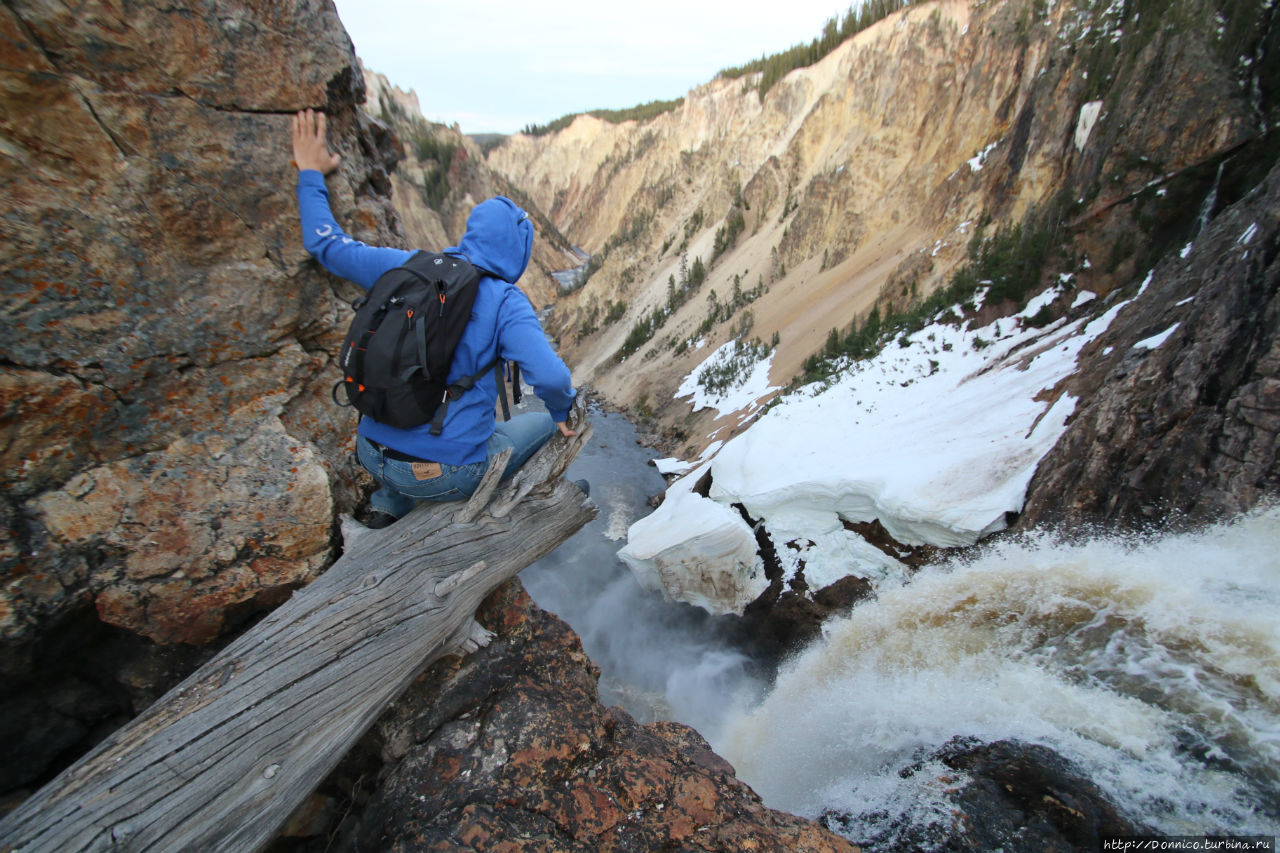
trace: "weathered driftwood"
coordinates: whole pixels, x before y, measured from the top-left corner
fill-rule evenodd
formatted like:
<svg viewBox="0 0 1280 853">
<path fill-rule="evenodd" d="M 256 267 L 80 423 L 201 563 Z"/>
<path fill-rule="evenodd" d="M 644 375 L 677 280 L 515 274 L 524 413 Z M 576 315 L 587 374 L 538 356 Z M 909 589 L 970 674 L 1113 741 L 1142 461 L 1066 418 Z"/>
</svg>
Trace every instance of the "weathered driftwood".
<svg viewBox="0 0 1280 853">
<path fill-rule="evenodd" d="M 596 512 L 575 486 L 559 477 L 590 435 L 580 404 L 570 417 L 580 434 L 574 439 L 554 438 L 510 482 L 498 484 L 505 457 L 493 461 L 481 489 L 469 504 L 424 505 L 388 529 L 373 531 L 346 520 L 347 550 L 334 566 L 152 706 L 0 821 L 0 850 L 65 851 L 113 850 L 248 851 L 262 847 L 383 710 L 424 667 L 452 650 L 471 651 L 489 640 L 472 615 L 487 594 L 578 531 Z"/>
</svg>

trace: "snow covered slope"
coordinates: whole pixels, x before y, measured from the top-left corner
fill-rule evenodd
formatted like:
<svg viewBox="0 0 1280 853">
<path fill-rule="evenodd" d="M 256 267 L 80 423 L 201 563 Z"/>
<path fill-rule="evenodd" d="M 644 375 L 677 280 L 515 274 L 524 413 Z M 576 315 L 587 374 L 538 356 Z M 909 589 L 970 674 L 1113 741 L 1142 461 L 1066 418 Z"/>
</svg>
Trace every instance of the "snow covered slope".
<svg viewBox="0 0 1280 853">
<path fill-rule="evenodd" d="M 1118 303 L 1095 319 L 1061 320 L 1039 330 L 1027 322 L 1045 305 L 1062 298 L 1077 308 L 1093 296 L 1065 282 L 1036 298 L 1020 313 L 975 330 L 944 320 L 888 343 L 876 358 L 852 364 L 830 384 L 810 386 L 783 400 L 711 458 L 671 486 L 660 509 L 633 525 L 620 554 L 643 584 L 717 613 L 739 612 L 768 586 L 751 521 L 764 526 L 788 579 L 801 569 L 810 588 L 822 588 L 851 573 L 874 579 L 901 572 L 901 564 L 851 531 L 846 523 L 879 521 L 895 540 L 908 545 L 964 546 L 1006 527 L 1006 514 L 1019 512 L 1038 461 L 1054 446 L 1075 406 L 1074 398 L 1053 388 L 1074 371 L 1078 352 L 1103 332 L 1125 303 Z M 710 471 L 711 482 L 705 496 L 694 487 Z"/>
</svg>

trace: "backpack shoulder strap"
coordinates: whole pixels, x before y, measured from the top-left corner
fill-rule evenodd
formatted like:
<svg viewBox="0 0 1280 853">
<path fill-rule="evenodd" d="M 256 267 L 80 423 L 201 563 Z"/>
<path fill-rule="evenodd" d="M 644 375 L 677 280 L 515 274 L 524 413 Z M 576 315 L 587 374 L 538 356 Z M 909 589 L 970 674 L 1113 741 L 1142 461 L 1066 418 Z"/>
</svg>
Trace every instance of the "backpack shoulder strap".
<svg viewBox="0 0 1280 853">
<path fill-rule="evenodd" d="M 431 421 L 430 434 L 436 436 L 441 435 L 449 403 L 459 398 L 476 385 L 481 378 L 492 370 L 496 372 L 495 377 L 503 414 L 504 421 L 510 420 L 510 412 L 503 373 L 503 361 L 499 357 L 474 374 L 464 376 L 446 388 L 442 400 Z"/>
</svg>

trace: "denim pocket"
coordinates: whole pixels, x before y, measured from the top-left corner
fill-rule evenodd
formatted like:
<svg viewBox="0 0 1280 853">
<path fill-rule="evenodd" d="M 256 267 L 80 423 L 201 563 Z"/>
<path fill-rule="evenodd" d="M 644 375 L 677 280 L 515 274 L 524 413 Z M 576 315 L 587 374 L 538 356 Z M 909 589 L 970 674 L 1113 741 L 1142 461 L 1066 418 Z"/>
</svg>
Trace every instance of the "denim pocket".
<svg viewBox="0 0 1280 853">
<path fill-rule="evenodd" d="M 465 499 L 473 493 L 483 475 L 485 467 L 484 462 L 461 466 L 440 464 L 440 475 L 429 479 L 419 479 L 414 469 L 415 463 L 386 459 L 384 463 L 383 476 L 387 485 L 399 492 L 416 500 L 445 501 Z"/>
</svg>

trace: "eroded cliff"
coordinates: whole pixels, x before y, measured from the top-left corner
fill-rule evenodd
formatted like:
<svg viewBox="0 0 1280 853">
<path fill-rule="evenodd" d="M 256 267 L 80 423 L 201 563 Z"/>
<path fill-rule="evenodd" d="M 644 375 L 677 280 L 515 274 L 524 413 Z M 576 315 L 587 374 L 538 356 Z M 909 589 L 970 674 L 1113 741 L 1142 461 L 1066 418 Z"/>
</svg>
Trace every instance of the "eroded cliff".
<svg viewBox="0 0 1280 853">
<path fill-rule="evenodd" d="M 970 241 L 984 224 L 986 238 L 1017 224 L 1051 243 L 1025 292 L 1073 273 L 1077 288 L 1104 295 L 1137 284 L 1157 260 L 1191 240 L 1221 164 L 1229 160 L 1215 211 L 1242 197 L 1274 159 L 1269 131 L 1274 119 L 1273 10 L 1265 3 L 1109 4 L 1087 0 L 1064 3 L 938 1 L 911 6 L 866 29 L 811 67 L 796 70 L 760 96 L 754 78 L 718 79 L 690 93 L 679 109 L 644 123 L 608 124 L 586 115 L 555 135 L 514 138 L 489 155 L 494 167 L 522 185 L 575 242 L 595 254 L 599 269 L 558 316 L 569 362 L 612 399 L 657 416 L 683 440 L 687 457 L 740 429 L 739 418 L 672 399 L 682 381 L 716 346 L 734 337 L 778 338 L 770 377 L 775 387 L 792 381 L 832 328 L 844 329 L 871 309 L 904 308 L 945 284 L 971 258 Z M 700 285 L 683 271 L 700 259 L 709 271 Z"/>
</svg>

